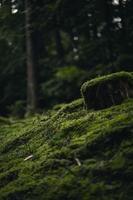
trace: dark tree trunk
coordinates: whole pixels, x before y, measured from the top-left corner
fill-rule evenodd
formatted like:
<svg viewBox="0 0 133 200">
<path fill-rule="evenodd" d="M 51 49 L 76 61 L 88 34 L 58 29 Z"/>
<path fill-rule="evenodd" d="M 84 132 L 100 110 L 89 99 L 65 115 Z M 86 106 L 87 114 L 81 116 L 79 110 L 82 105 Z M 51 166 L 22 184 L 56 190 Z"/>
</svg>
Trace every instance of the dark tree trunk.
<svg viewBox="0 0 133 200">
<path fill-rule="evenodd" d="M 63 58 L 64 54 L 64 49 L 62 44 L 60 30 L 59 31 L 58 26 L 55 31 L 55 35 L 56 45 L 57 51 L 60 58 Z"/>
<path fill-rule="evenodd" d="M 126 34 L 124 33 L 126 32 L 125 29 L 125 20 L 124 11 L 125 9 L 123 4 L 123 0 L 119 0 L 119 9 L 121 21 L 123 33 L 124 35 L 123 36 L 125 37 Z M 124 39 L 125 39 L 125 38 L 124 38 Z"/>
<path fill-rule="evenodd" d="M 112 26 L 112 15 L 110 5 L 111 5 L 111 1 L 109 0 L 103 0 L 104 10 L 104 19 L 106 23 L 105 34 L 106 34 L 107 48 L 107 60 L 113 65 L 114 54 L 113 53 L 113 45 L 112 40 L 113 42 Z"/>
<path fill-rule="evenodd" d="M 0 2 L 2 7 L 3 5 L 6 6 L 7 12 L 11 14 L 12 14 L 12 1 L 10 0 L 5 0 L 7 1 L 2 1 Z"/>
<path fill-rule="evenodd" d="M 60 30 L 60 26 L 58 20 L 57 14 L 56 13 L 54 21 L 55 25 L 55 39 L 57 52 L 59 56 L 59 58 L 61 58 L 62 59 L 64 55 L 64 50 L 62 42 L 61 34 Z"/>
<path fill-rule="evenodd" d="M 30 114 L 34 114 L 36 112 L 37 108 L 37 88 L 36 71 L 36 63 L 34 51 L 34 47 L 33 40 L 32 35 L 33 37 L 33 31 L 31 21 L 32 16 L 31 12 L 32 12 L 31 0 L 25 0 L 25 13 L 26 21 L 25 19 L 26 31 L 26 45 L 27 55 L 26 59 L 27 63 L 27 113 Z"/>
<path fill-rule="evenodd" d="M 128 44 L 127 39 L 126 27 L 125 14 L 125 9 L 126 9 L 123 4 L 123 0 L 119 0 L 119 11 L 121 20 L 122 30 L 121 28 L 122 36 L 122 42 L 123 48 L 122 49 L 123 53 L 126 53 L 125 50 L 127 51 L 128 46 L 126 45 Z"/>
</svg>

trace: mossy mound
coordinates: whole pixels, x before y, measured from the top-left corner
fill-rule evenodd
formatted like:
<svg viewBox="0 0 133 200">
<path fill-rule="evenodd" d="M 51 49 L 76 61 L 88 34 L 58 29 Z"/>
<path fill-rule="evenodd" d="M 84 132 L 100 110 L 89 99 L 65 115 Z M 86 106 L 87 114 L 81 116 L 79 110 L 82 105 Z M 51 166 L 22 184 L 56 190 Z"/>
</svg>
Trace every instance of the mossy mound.
<svg viewBox="0 0 133 200">
<path fill-rule="evenodd" d="M 119 73 L 115 73 L 97 78 L 94 79 L 90 81 L 84 83 L 81 88 L 81 92 L 84 99 L 85 105 L 87 109 L 94 109 L 96 110 L 106 108 L 122 103 L 123 101 L 124 100 L 128 98 L 133 97 L 133 77 L 131 73 L 125 72 L 117 72 Z"/>
<path fill-rule="evenodd" d="M 133 190 L 133 109 L 133 99 L 128 99 L 120 105 L 116 105 L 109 108 L 95 111 L 86 111 L 83 107 L 83 99 L 80 99 L 60 107 L 62 108 L 58 111 L 53 110 L 47 113 L 47 115 L 39 115 L 35 117 L 16 121 L 10 120 L 10 123 L 7 123 L 5 118 L 0 125 L 0 200 L 76 200 L 132 200 Z M 31 157 L 33 159 L 26 159 Z"/>
</svg>

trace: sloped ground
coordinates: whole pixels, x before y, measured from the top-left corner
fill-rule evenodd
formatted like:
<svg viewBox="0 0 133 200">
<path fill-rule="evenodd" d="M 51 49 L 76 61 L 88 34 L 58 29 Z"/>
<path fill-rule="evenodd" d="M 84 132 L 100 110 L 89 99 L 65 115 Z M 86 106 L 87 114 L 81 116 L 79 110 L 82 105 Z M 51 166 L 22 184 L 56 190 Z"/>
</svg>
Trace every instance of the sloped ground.
<svg viewBox="0 0 133 200">
<path fill-rule="evenodd" d="M 133 100 L 131 99 L 126 101 L 122 104 L 98 111 L 85 111 L 83 108 L 83 103 L 82 98 L 64 106 L 59 111 L 52 111 L 44 115 L 25 120 L 15 121 L 0 119 L 0 200 L 86 200 L 132 200 L 133 192 Z M 32 155 L 34 158 L 24 161 L 26 157 Z"/>
</svg>

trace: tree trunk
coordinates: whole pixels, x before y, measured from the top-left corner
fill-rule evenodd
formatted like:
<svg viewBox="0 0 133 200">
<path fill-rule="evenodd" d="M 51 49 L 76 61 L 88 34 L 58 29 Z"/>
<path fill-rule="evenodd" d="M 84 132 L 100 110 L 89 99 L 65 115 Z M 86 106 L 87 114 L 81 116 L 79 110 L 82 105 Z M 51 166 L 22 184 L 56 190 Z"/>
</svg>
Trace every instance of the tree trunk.
<svg viewBox="0 0 133 200">
<path fill-rule="evenodd" d="M 26 59 L 27 65 L 27 113 L 30 114 L 34 114 L 36 112 L 37 108 L 37 88 L 36 71 L 36 66 L 34 50 L 33 40 L 32 35 L 33 35 L 33 31 L 31 21 L 31 15 L 32 9 L 31 4 L 31 0 L 25 0 L 25 15 L 26 35 L 26 47 L 27 55 Z"/>
<path fill-rule="evenodd" d="M 123 4 L 123 0 L 119 0 L 119 11 L 121 20 L 122 30 L 121 28 L 122 36 L 122 43 L 123 47 L 122 50 L 123 52 L 121 53 L 126 53 L 125 50 L 127 51 L 128 46 L 127 43 L 128 45 L 127 38 L 126 28 L 125 13 L 125 9 L 126 9 Z"/>
<path fill-rule="evenodd" d="M 59 31 L 58 26 L 55 31 L 55 34 L 56 46 L 59 57 L 62 59 L 64 55 L 64 49 L 62 44 L 60 30 Z"/>
<path fill-rule="evenodd" d="M 64 48 L 63 47 L 61 34 L 60 30 L 60 26 L 58 21 L 58 17 L 56 13 L 55 15 L 54 21 L 55 25 L 55 40 L 57 52 L 60 59 L 63 59 L 64 55 Z"/>
<path fill-rule="evenodd" d="M 106 30 L 105 30 L 107 45 L 107 53 L 108 51 L 107 55 L 107 59 L 112 65 L 113 66 L 114 55 L 113 50 L 113 44 L 112 40 L 113 42 L 113 36 L 111 28 L 112 30 L 112 15 L 110 5 L 110 3 L 111 5 L 110 0 L 106 1 L 108 0 L 103 0 L 104 10 L 104 19 L 106 23 Z"/>
</svg>

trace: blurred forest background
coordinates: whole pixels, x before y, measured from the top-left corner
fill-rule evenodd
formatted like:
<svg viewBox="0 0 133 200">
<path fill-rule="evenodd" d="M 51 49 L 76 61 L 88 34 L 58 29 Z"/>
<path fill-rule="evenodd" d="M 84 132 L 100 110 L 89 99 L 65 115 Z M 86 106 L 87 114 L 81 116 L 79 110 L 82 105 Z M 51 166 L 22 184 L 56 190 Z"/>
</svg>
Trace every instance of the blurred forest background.
<svg viewBox="0 0 133 200">
<path fill-rule="evenodd" d="M 118 71 L 132 71 L 133 61 L 133 0 L 0 0 L 0 115 L 13 115 L 24 116 L 25 112 L 34 113 L 38 111 L 44 111 L 57 104 L 68 102 L 80 97 L 80 87 L 83 82 L 97 76 Z"/>
</svg>

